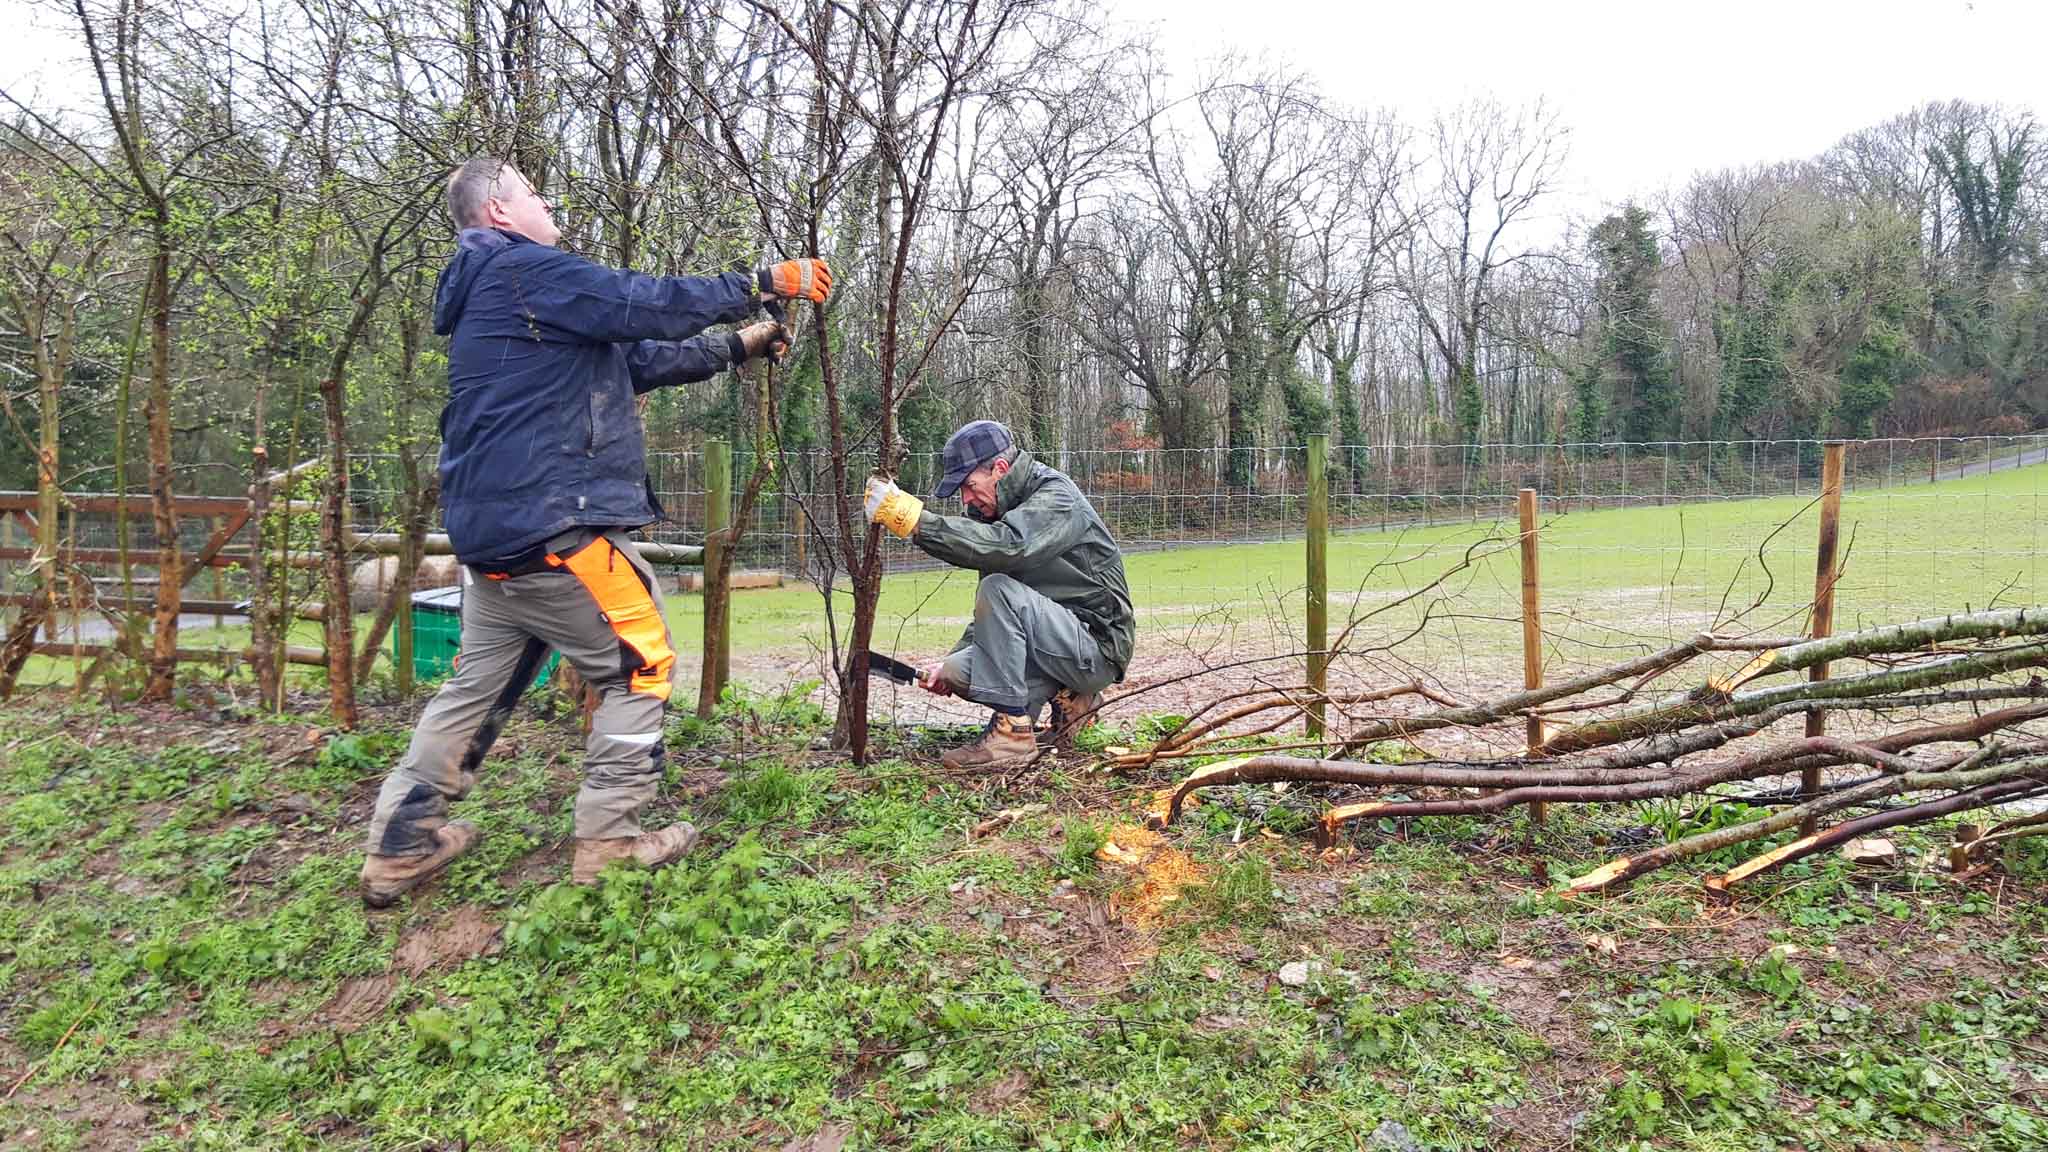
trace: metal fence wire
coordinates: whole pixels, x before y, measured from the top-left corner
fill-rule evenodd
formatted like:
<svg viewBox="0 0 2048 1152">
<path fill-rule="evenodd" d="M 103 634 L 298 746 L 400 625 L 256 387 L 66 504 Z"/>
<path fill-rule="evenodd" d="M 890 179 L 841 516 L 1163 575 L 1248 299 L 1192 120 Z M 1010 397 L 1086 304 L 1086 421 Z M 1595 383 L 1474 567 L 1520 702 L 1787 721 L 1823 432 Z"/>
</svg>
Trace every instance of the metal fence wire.
<svg viewBox="0 0 2048 1152">
<path fill-rule="evenodd" d="M 1817 440 L 1590 444 L 1334 445 L 1328 449 L 1331 633 L 1354 625 L 1332 677 L 1366 681 L 1423 674 L 1466 686 L 1512 684 L 1521 675 L 1516 492 L 1530 487 L 1539 494 L 1545 663 L 1552 676 L 1703 631 L 1800 632 L 1811 600 L 1823 444 Z M 1136 682 L 1265 653 L 1277 657 L 1302 648 L 1307 450 L 1283 445 L 1234 452 L 1225 448 L 1052 451 L 1039 457 L 1073 478 L 1123 549 L 1141 627 Z M 2038 602 L 2048 436 L 1861 440 L 1847 444 L 1836 630 L 1954 610 Z M 778 456 L 737 559 L 740 568 L 783 573 L 782 591 L 741 594 L 735 602 L 735 672 L 742 680 L 815 678 L 829 637 L 819 587 L 824 577 L 839 529 L 828 460 L 821 453 Z M 973 575 L 948 570 L 907 543 L 884 536 L 888 570 L 877 644 L 915 656 L 942 654 L 972 613 Z M 653 453 L 648 473 L 667 518 L 646 532 L 661 542 L 702 543 L 708 487 L 701 452 Z M 397 457 L 367 454 L 351 458 L 351 517 L 357 530 L 398 530 L 405 506 Z M 80 548 L 113 546 L 111 518 L 75 514 L 65 530 Z M 907 489 L 929 496 L 939 461 L 929 454 L 908 458 L 899 477 Z M 155 545 L 148 517 L 130 519 L 131 547 L 144 559 Z M 689 662 L 694 597 L 673 609 Z M 736 450 L 734 500 L 752 461 Z M 206 536 L 204 523 L 183 526 L 188 549 Z M 242 595 L 239 572 L 228 570 L 222 595 Z M 958 499 L 928 502 L 935 512 L 960 513 Z M 831 596 L 842 632 L 847 604 L 843 592 Z M 844 497 L 858 516 L 857 470 Z M 18 562 L 7 584 L 23 586 Z"/>
<path fill-rule="evenodd" d="M 1515 548 L 1517 491 L 1532 487 L 1539 494 L 1546 663 L 1552 676 L 1709 630 L 1799 632 L 1813 594 L 1813 547 L 1824 443 L 1796 441 L 1333 446 L 1328 450 L 1332 634 L 1356 619 L 1348 675 L 1357 681 L 1424 673 L 1455 683 L 1505 685 L 1519 676 L 1519 559 Z M 1283 654 L 1301 648 L 1307 489 L 1305 448 L 1281 445 L 1234 454 L 1225 448 L 1064 451 L 1040 457 L 1073 478 L 1124 550 L 1141 626 L 1141 671 L 1156 678 L 1257 653 Z M 1866 440 L 1847 444 L 1837 630 L 1931 613 L 2036 600 L 2048 436 Z M 793 580 L 821 575 L 818 515 L 834 516 L 827 459 L 808 454 L 781 459 L 739 555 L 741 567 L 776 570 Z M 971 575 L 951 573 L 906 543 L 884 538 L 889 571 L 877 636 L 917 654 L 943 652 L 971 612 Z M 706 487 L 700 453 L 665 453 L 650 457 L 650 474 L 671 520 L 650 531 L 656 539 L 701 542 Z M 794 668 L 828 641 L 822 625 L 794 620 L 772 637 L 749 636 L 747 598 L 735 602 L 743 668 Z M 904 487 L 928 496 L 939 461 L 922 454 L 904 462 Z M 958 500 L 930 501 L 933 511 L 960 513 Z"/>
</svg>

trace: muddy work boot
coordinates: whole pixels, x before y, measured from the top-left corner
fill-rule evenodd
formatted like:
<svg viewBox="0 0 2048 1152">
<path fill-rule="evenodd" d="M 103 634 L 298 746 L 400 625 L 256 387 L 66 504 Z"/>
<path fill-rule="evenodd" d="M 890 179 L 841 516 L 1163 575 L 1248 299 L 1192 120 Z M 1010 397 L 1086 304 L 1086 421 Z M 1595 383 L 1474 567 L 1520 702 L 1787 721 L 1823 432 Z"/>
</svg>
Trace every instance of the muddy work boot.
<svg viewBox="0 0 2048 1152">
<path fill-rule="evenodd" d="M 429 854 L 408 856 L 367 855 L 360 875 L 363 902 L 369 907 L 380 909 L 390 907 L 402 895 L 444 871 L 453 861 L 474 846 L 481 834 L 476 825 L 467 821 L 455 821 L 443 825 L 434 831 L 436 849 Z"/>
<path fill-rule="evenodd" d="M 1078 694 L 1068 690 L 1062 690 L 1054 695 L 1050 703 L 1050 722 L 1048 728 L 1038 733 L 1041 745 L 1069 753 L 1075 750 L 1075 738 L 1081 729 L 1095 722 L 1093 714 L 1100 702 L 1100 693 Z"/>
<path fill-rule="evenodd" d="M 1033 723 L 1029 716 L 995 713 L 984 736 L 977 742 L 949 751 L 941 757 L 941 764 L 948 769 L 1004 769 L 1023 766 L 1036 757 L 1038 750 Z"/>
<path fill-rule="evenodd" d="M 588 886 L 597 884 L 600 873 L 614 861 L 629 861 L 648 869 L 657 869 L 675 861 L 693 849 L 700 839 L 698 830 L 689 822 L 680 822 L 667 828 L 633 837 L 607 838 L 577 838 L 570 879 L 576 884 Z"/>
</svg>

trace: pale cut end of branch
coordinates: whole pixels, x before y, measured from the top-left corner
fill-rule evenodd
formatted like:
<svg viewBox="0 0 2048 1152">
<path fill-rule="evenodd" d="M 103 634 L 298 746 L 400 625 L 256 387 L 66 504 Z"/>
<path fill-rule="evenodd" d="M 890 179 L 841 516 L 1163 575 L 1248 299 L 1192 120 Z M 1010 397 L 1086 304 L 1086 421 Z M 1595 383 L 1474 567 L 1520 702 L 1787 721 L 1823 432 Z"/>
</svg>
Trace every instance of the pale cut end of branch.
<svg viewBox="0 0 2048 1152">
<path fill-rule="evenodd" d="M 1318 839 L 1325 848 L 1334 844 L 1337 833 L 1344 824 L 1370 815 L 1389 806 L 1386 801 L 1370 801 L 1347 805 L 1341 805 L 1326 812 L 1319 827 Z"/>
<path fill-rule="evenodd" d="M 1251 756 L 1246 756 L 1218 762 L 1193 772 L 1180 786 L 1182 791 L 1202 787 L 1208 782 L 1236 771 L 1256 758 Z"/>
<path fill-rule="evenodd" d="M 1784 862 L 1805 852 L 1819 837 L 1815 835 L 1799 838 L 1740 864 L 1719 878 L 1721 884 L 1715 885 L 1710 883 L 1710 887 L 1723 888 L 1731 887 L 1761 872 L 1769 870 Z"/>
<path fill-rule="evenodd" d="M 1710 689 L 1723 696 L 1731 695 L 1740 686 L 1769 672 L 1777 663 L 1778 655 L 1777 651 L 1764 651 L 1734 672 L 1726 676 L 1709 678 L 1708 685 Z"/>
<path fill-rule="evenodd" d="M 1595 870 L 1568 882 L 1563 889 L 1564 894 L 1573 895 L 1600 891 L 1625 877 L 1632 863 L 1632 857 L 1621 857 Z"/>
<path fill-rule="evenodd" d="M 1163 813 L 1154 813 L 1161 818 L 1160 827 L 1170 826 L 1178 818 L 1184 800 L 1189 793 L 1204 786 L 1209 782 L 1228 775 L 1251 761 L 1254 757 L 1247 756 L 1220 762 L 1195 771 L 1176 788 Z"/>
</svg>

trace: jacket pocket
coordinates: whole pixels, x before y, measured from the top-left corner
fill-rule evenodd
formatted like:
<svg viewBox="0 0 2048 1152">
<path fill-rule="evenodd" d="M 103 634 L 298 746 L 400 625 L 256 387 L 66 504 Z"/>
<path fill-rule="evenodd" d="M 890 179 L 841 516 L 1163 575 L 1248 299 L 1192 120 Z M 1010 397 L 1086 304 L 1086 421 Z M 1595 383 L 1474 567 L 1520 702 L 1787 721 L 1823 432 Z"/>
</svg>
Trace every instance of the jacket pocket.
<svg viewBox="0 0 2048 1152">
<path fill-rule="evenodd" d="M 588 404 L 588 436 L 585 454 L 596 457 L 600 448 L 608 449 L 629 434 L 636 419 L 632 394 L 628 389 L 616 386 L 599 386 L 590 392 Z"/>
<path fill-rule="evenodd" d="M 595 392 L 571 392 L 560 399 L 555 409 L 559 434 L 559 450 L 566 454 L 588 456 L 593 454 L 597 441 L 598 397 Z"/>
</svg>

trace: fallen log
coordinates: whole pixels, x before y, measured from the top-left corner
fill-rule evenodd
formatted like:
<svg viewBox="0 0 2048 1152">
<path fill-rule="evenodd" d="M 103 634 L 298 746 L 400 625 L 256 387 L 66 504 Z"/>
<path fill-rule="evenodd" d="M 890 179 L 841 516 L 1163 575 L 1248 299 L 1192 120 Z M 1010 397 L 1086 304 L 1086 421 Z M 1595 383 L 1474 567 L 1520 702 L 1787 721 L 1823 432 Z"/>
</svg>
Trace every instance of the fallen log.
<svg viewBox="0 0 2048 1152">
<path fill-rule="evenodd" d="M 1322 821 L 1326 838 L 1345 822 L 1367 815 L 1422 816 L 1488 812 L 1533 802 L 1578 802 L 1662 798 L 1733 781 L 1858 760 L 1877 766 L 1883 757 L 1918 745 L 1974 739 L 2028 720 L 2048 718 L 2048 701 L 1994 712 L 1969 720 L 1894 733 L 1853 746 L 1822 737 L 1794 742 L 1715 771 L 1686 777 L 1647 767 L 1756 734 L 1774 722 L 1814 707 L 1900 707 L 1933 702 L 1933 698 L 1911 697 L 1874 700 L 1786 702 L 1742 722 L 1659 738 L 1638 749 L 1612 751 L 1564 769 L 1553 758 L 1506 760 L 1482 764 L 1434 761 L 1389 765 L 1269 755 L 1248 756 L 1213 764 L 1193 772 L 1177 787 L 1166 808 L 1165 823 L 1177 821 L 1187 796 L 1198 789 L 1228 785 L 1293 782 L 1386 786 L 1428 786 L 1508 789 L 1491 796 L 1440 802 L 1371 802 L 1334 808 Z M 1612 791 L 1624 785 L 1667 784 L 1675 780 L 1687 786 L 1637 795 Z M 1984 690 L 1968 693 L 1965 699 L 2010 698 L 2012 691 Z M 2028 695 L 2041 695 L 2040 684 L 2021 691 Z M 1842 747 L 1858 750 L 1840 755 Z"/>
<path fill-rule="evenodd" d="M 1964 639 L 1994 639 L 2048 634 L 2048 613 L 2038 609 L 2022 608 L 2006 610 L 1943 616 L 1796 643 L 1762 653 L 1733 674 L 1709 682 L 1721 694 L 1731 694 L 1742 685 L 1759 677 L 1803 670 L 1840 660 L 1908 651 Z"/>
</svg>

